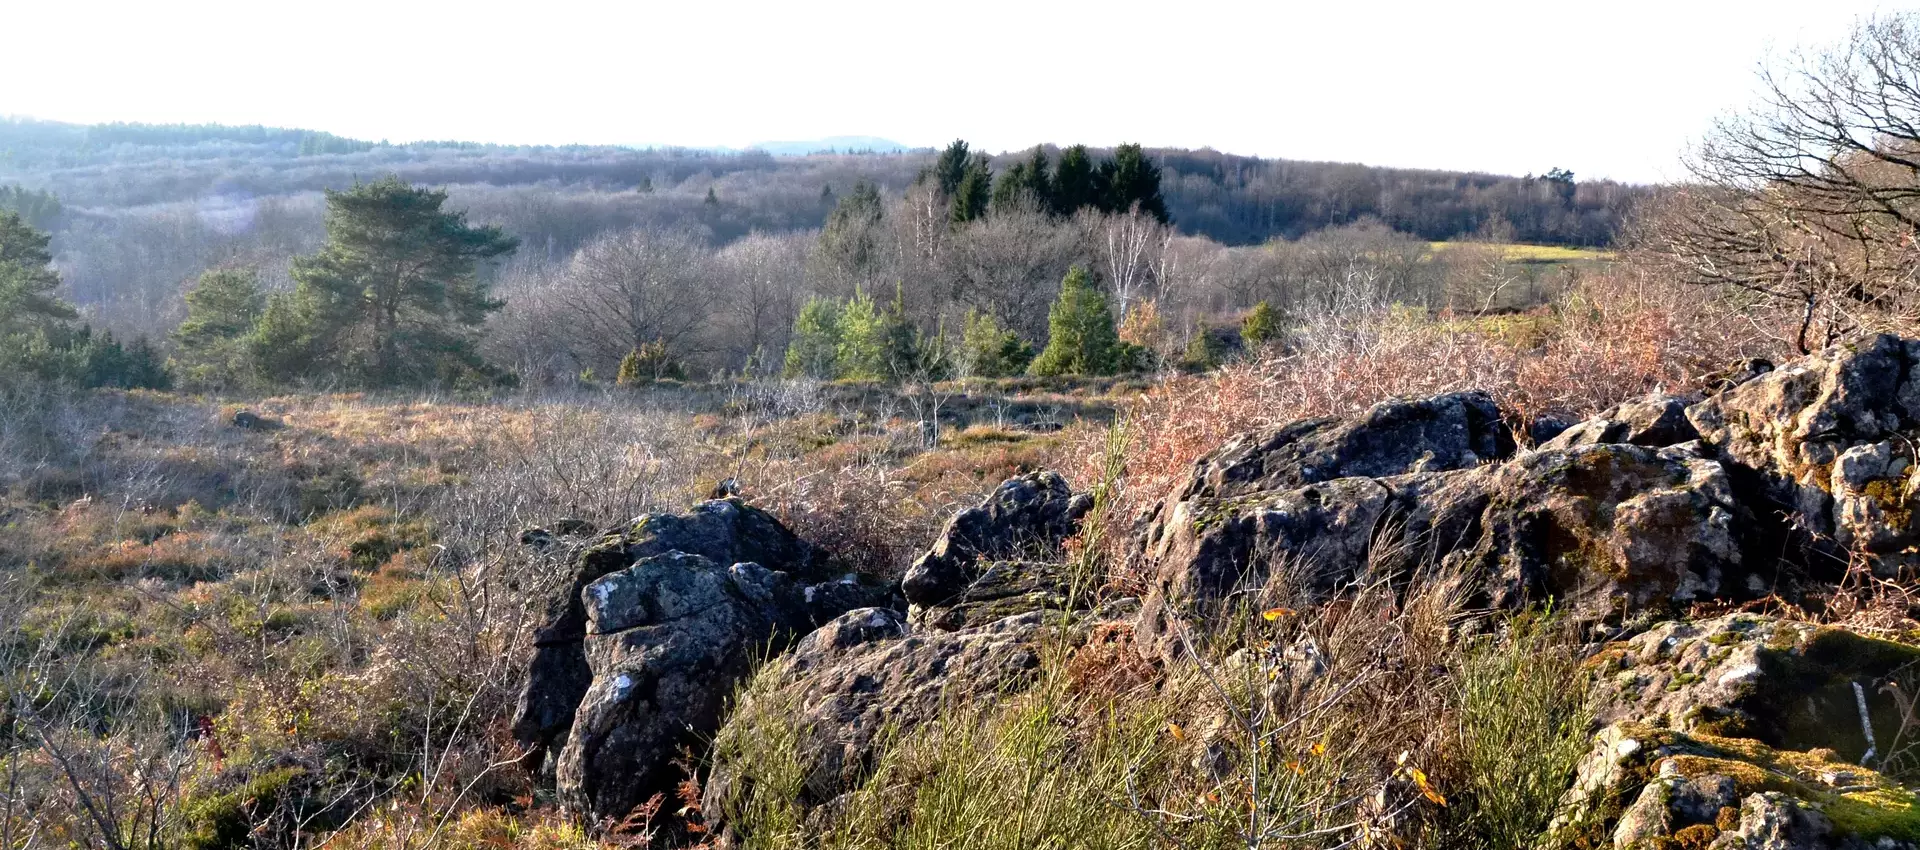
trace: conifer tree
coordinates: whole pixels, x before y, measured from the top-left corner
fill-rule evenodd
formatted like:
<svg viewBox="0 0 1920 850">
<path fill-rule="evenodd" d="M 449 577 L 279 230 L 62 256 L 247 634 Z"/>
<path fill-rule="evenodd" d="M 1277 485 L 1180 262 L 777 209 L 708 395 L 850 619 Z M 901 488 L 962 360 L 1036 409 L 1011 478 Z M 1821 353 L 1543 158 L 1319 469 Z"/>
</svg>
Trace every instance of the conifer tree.
<svg viewBox="0 0 1920 850">
<path fill-rule="evenodd" d="M 982 377 L 1005 377 L 1022 373 L 1033 359 L 1034 355 L 1031 345 L 1022 340 L 1014 331 L 1004 328 L 992 314 L 984 311 L 970 310 L 964 318 L 961 342 L 961 356 L 965 372 L 971 376 Z"/>
<path fill-rule="evenodd" d="M 1016 163 L 1001 174 L 994 184 L 992 207 L 997 211 L 1012 210 L 1032 203 L 1043 211 L 1052 211 L 1052 179 L 1050 174 L 1048 157 L 1043 147 L 1036 146 L 1027 161 Z"/>
<path fill-rule="evenodd" d="M 1046 347 L 1030 365 L 1029 373 L 1039 376 L 1112 374 L 1118 367 L 1119 341 L 1111 311 L 1104 293 L 1094 286 L 1084 267 L 1075 266 L 1063 281 L 1061 293 L 1049 312 L 1049 339 Z"/>
<path fill-rule="evenodd" d="M 814 297 L 805 304 L 796 319 L 793 334 L 785 357 L 784 372 L 788 377 L 808 377 L 829 381 L 837 376 L 837 364 L 840 336 L 840 311 L 835 303 L 827 299 Z"/>
<path fill-rule="evenodd" d="M 870 296 L 857 291 L 841 311 L 839 318 L 839 338 L 835 370 L 837 377 L 854 380 L 883 380 L 888 377 L 887 348 L 887 320 Z"/>
<path fill-rule="evenodd" d="M 75 309 L 56 293 L 61 280 L 51 266 L 50 237 L 27 224 L 21 216 L 12 212 L 0 212 L 0 336 L 24 333 L 70 321 L 77 316 Z"/>
<path fill-rule="evenodd" d="M 1083 207 L 1096 206 L 1099 200 L 1096 169 L 1087 150 L 1084 145 L 1075 145 L 1063 151 L 1052 181 L 1052 208 L 1055 215 L 1070 216 Z"/>
<path fill-rule="evenodd" d="M 928 171 L 922 173 L 922 179 L 932 179 L 941 196 L 950 200 L 957 195 L 960 185 L 973 161 L 969 146 L 965 141 L 957 139 L 942 151 Z"/>
<path fill-rule="evenodd" d="M 218 387 L 228 384 L 245 372 L 245 339 L 254 329 L 266 305 L 266 299 L 258 284 L 256 273 L 248 268 L 222 268 L 205 271 L 184 298 L 189 313 L 172 335 L 180 347 L 174 361 L 187 380 L 197 385 Z"/>
<path fill-rule="evenodd" d="M 299 317 L 311 323 L 306 334 L 357 381 L 379 385 L 426 382 L 486 369 L 472 350 L 479 327 L 500 305 L 477 274 L 477 264 L 511 253 L 518 243 L 495 226 L 469 226 L 463 213 L 443 210 L 447 192 L 413 187 L 393 176 L 380 181 L 326 193 L 328 242 L 317 254 L 296 258 L 291 269 L 302 304 Z"/>
<path fill-rule="evenodd" d="M 1097 182 L 1105 193 L 1101 206 L 1111 213 L 1126 213 L 1137 208 L 1141 214 L 1150 215 L 1164 225 L 1169 219 L 1160 187 L 1161 174 L 1158 166 L 1146 156 L 1142 147 L 1137 144 L 1122 144 L 1115 150 L 1114 159 L 1102 164 Z"/>
<path fill-rule="evenodd" d="M 1281 332 L 1280 318 L 1277 312 L 1267 300 L 1261 300 L 1243 320 L 1241 328 L 1241 337 L 1247 349 L 1256 350 L 1279 340 Z"/>
<path fill-rule="evenodd" d="M 982 218 L 986 215 L 992 195 L 992 175 L 989 158 L 984 154 L 979 154 L 966 169 L 949 205 L 950 219 L 954 224 L 962 224 Z"/>
</svg>

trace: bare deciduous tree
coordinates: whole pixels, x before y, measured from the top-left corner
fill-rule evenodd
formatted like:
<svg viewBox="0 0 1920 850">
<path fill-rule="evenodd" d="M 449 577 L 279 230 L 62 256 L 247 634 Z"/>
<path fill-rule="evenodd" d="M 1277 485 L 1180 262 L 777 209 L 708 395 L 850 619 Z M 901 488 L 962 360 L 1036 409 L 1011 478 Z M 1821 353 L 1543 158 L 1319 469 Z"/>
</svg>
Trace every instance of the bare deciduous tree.
<svg viewBox="0 0 1920 850">
<path fill-rule="evenodd" d="M 711 254 L 698 239 L 684 231 L 645 227 L 598 236 L 576 253 L 564 272 L 561 297 L 572 313 L 575 340 L 601 364 L 616 363 L 628 352 L 659 339 L 677 356 L 705 349 L 699 333 L 707 327 L 708 310 L 718 294 L 707 278 Z"/>
<path fill-rule="evenodd" d="M 1116 315 L 1125 316 L 1131 304 L 1142 297 L 1148 297 L 1157 280 L 1154 273 L 1171 234 L 1170 230 L 1152 217 L 1135 211 L 1124 214 L 1108 215 L 1082 212 L 1081 225 L 1089 232 L 1088 242 L 1094 249 L 1098 267 L 1114 297 Z"/>
<path fill-rule="evenodd" d="M 1635 240 L 1658 263 L 1688 282 L 1744 292 L 1800 313 L 1795 342 L 1805 352 L 1856 331 L 1909 323 L 1920 316 L 1915 280 L 1920 265 L 1920 15 L 1905 13 L 1874 18 L 1859 25 L 1844 42 L 1823 51 L 1797 53 L 1760 73 L 1762 93 L 1755 107 L 1719 122 L 1688 163 L 1697 182 L 1674 191 L 1650 206 L 1636 227 Z"/>
</svg>

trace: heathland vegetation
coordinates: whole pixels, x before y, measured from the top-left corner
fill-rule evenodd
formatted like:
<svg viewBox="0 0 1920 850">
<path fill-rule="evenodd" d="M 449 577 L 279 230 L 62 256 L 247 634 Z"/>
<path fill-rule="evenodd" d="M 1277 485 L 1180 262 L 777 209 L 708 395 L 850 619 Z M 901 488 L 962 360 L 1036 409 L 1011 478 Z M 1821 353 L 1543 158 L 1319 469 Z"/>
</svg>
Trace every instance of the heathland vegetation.
<svg viewBox="0 0 1920 850">
<path fill-rule="evenodd" d="M 1916 486 L 1920 435 L 1920 206 L 1920 34 L 1913 16 L 1886 16 L 1768 78 L 1764 103 L 1715 127 L 1685 185 L 1645 187 L 1284 162 L 1135 147 L 805 155 L 375 143 L 272 128 L 1 125 L 0 331 L 0 850 L 343 847 L 1848 848 L 1920 844 Z"/>
</svg>

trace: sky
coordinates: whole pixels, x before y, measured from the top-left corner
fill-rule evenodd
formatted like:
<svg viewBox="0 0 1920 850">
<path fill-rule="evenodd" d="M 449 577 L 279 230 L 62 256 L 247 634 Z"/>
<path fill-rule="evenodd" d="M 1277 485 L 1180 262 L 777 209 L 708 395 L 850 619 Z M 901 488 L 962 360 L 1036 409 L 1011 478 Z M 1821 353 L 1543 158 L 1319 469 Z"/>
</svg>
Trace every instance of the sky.
<svg viewBox="0 0 1920 850">
<path fill-rule="evenodd" d="M 1198 147 L 1269 157 L 1520 173 L 1567 167 L 1579 177 L 1651 182 L 1681 178 L 1680 156 L 1715 117 L 1752 100 L 1758 63 L 1843 37 L 1857 17 L 1900 7 L 1852 0 L 1533 0 L 1522 2 L 1312 0 L 1125 2 L 847 0 L 762 2 L 418 1 L 4 0 L 11 80 L 0 90 L 0 114 L 79 122 L 220 123 L 298 127 L 393 142 L 436 139 L 528 144 L 645 144 L 741 147 L 759 141 L 871 134 L 914 146 L 936 146 L 958 137 L 995 152 L 1042 143 Z"/>
</svg>

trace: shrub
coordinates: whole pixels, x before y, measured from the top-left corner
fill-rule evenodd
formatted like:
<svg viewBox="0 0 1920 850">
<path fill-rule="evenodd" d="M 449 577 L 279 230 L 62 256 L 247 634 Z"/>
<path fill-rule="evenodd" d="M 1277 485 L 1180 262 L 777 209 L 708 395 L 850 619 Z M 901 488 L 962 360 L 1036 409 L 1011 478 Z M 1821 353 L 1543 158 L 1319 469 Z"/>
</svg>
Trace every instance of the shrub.
<svg viewBox="0 0 1920 850">
<path fill-rule="evenodd" d="M 1013 331 L 1003 327 L 991 313 L 970 309 L 964 320 L 961 344 L 964 371 L 968 377 L 998 378 L 1022 374 L 1033 359 L 1033 348 Z"/>
<path fill-rule="evenodd" d="M 639 386 L 665 380 L 686 380 L 685 369 L 678 360 L 672 356 L 664 340 L 657 339 L 630 351 L 621 361 L 616 378 L 616 385 L 626 387 Z"/>
<path fill-rule="evenodd" d="M 1267 300 L 1262 300 L 1256 304 L 1243 320 L 1241 326 L 1241 338 L 1246 348 L 1250 351 L 1257 350 L 1279 340 L 1282 330 L 1278 313 Z"/>
<path fill-rule="evenodd" d="M 1086 269 L 1075 266 L 1063 281 L 1061 293 L 1049 311 L 1049 338 L 1047 346 L 1032 362 L 1028 371 L 1035 376 L 1085 375 L 1107 375 L 1117 370 L 1119 355 L 1119 340 L 1106 295 L 1095 288 Z"/>
</svg>

